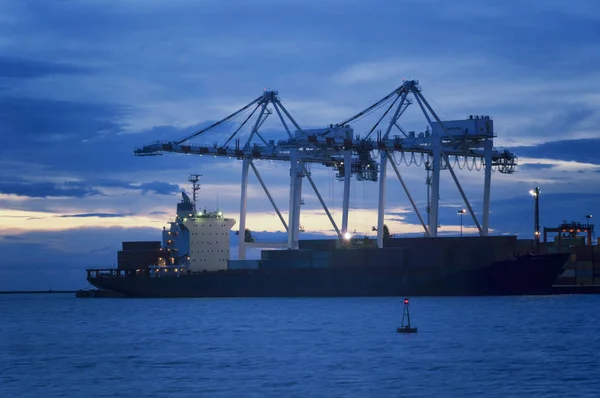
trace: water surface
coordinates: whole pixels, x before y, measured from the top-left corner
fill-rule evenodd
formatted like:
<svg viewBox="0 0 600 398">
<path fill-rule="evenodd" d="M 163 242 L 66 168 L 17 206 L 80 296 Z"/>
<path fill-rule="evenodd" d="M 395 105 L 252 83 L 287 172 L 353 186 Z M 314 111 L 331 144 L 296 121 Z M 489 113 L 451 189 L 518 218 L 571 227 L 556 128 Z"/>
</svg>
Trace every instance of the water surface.
<svg viewBox="0 0 600 398">
<path fill-rule="evenodd" d="M 70 294 L 41 294 L 37 295 L 0 295 L 0 395 L 8 397 L 199 397 L 454 397 L 475 396 L 498 397 L 599 397 L 600 341 L 599 296 L 488 297 L 484 298 L 412 298 L 411 305 L 412 322 L 420 331 L 413 335 L 396 334 L 402 315 L 402 298 L 284 299 L 76 299 Z"/>
</svg>

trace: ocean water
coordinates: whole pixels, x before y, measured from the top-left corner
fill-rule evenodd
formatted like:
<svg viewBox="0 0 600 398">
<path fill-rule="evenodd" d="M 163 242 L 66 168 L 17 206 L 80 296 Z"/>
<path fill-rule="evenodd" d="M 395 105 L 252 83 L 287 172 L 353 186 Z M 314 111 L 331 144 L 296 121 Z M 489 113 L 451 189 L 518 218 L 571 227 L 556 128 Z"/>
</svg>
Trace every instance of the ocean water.
<svg viewBox="0 0 600 398">
<path fill-rule="evenodd" d="M 397 334 L 395 328 L 400 325 L 403 303 L 401 298 L 282 299 L 77 299 L 67 294 L 44 294 L 40 295 L 0 295 L 0 397 L 428 397 L 600 397 L 600 296 L 588 295 L 529 297 L 445 298 L 411 298 L 411 321 L 419 329 L 417 334 Z"/>
</svg>

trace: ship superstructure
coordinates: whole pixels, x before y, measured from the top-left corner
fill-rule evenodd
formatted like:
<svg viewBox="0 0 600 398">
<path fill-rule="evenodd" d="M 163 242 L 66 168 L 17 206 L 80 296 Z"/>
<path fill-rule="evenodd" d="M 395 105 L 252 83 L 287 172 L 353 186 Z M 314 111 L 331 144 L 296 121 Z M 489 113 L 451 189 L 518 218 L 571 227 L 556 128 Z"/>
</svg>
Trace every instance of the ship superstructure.
<svg viewBox="0 0 600 398">
<path fill-rule="evenodd" d="M 182 199 L 177 205 L 175 219 L 169 222 L 169 226 L 162 229 L 162 252 L 165 256 L 159 259 L 158 264 L 152 264 L 149 268 L 153 275 L 170 271 L 180 272 L 190 271 L 194 272 L 203 271 L 211 271 L 227 269 L 227 264 L 230 257 L 230 230 L 236 223 L 234 219 L 224 217 L 222 210 L 209 211 L 205 208 L 199 211 L 196 206 L 197 192 L 200 187 L 199 180 L 200 174 L 191 174 L 189 180 L 192 184 L 192 200 L 186 193 L 182 191 Z"/>
</svg>

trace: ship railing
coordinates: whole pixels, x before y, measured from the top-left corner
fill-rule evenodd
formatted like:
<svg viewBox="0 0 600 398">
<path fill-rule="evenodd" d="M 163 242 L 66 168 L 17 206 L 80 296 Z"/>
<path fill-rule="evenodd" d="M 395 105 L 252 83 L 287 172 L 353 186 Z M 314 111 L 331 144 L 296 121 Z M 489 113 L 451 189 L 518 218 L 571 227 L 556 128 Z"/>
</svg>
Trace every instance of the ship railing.
<svg viewBox="0 0 600 398">
<path fill-rule="evenodd" d="M 125 277 L 131 274 L 131 272 L 135 272 L 137 270 L 130 270 L 114 268 L 98 268 L 94 269 L 86 269 L 87 277 L 88 279 L 105 278 Z"/>
<path fill-rule="evenodd" d="M 109 278 L 119 278 L 130 277 L 138 275 L 148 275 L 149 269 L 130 269 L 108 268 L 92 268 L 86 269 L 87 277 L 88 279 Z"/>
</svg>

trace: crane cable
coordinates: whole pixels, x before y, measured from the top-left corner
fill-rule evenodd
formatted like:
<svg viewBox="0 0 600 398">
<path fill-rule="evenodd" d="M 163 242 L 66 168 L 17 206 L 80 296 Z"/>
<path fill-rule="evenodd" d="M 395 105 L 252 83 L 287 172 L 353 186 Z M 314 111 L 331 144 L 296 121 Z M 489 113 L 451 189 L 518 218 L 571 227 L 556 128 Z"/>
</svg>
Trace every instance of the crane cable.
<svg viewBox="0 0 600 398">
<path fill-rule="evenodd" d="M 223 146 L 224 147 L 228 146 L 227 145 L 231 140 L 245 125 L 248 121 L 254 114 L 261 104 L 259 103 L 244 121 L 228 139 Z"/>
<path fill-rule="evenodd" d="M 380 106 L 388 101 L 392 97 L 397 94 L 399 95 L 402 90 L 403 92 L 403 86 L 401 86 L 369 107 L 355 115 L 349 118 L 342 122 L 337 124 L 338 126 L 342 126 L 354 121 L 360 118 L 373 111 Z M 321 136 L 325 135 L 331 128 L 322 131 L 318 134 Z"/>
<path fill-rule="evenodd" d="M 257 98 L 242 108 L 233 113 L 225 118 L 219 121 L 214 123 L 208 127 L 203 129 L 184 138 L 180 140 L 175 142 L 175 143 L 179 145 L 188 140 L 195 137 L 200 135 L 209 130 L 232 119 L 245 111 L 253 105 L 261 102 L 264 97 L 262 94 L 261 96 Z"/>
<path fill-rule="evenodd" d="M 390 105 L 381 117 L 371 129 L 365 138 L 366 139 L 368 139 L 381 122 L 393 107 L 396 103 L 400 97 L 399 94 L 390 104 Z"/>
</svg>

